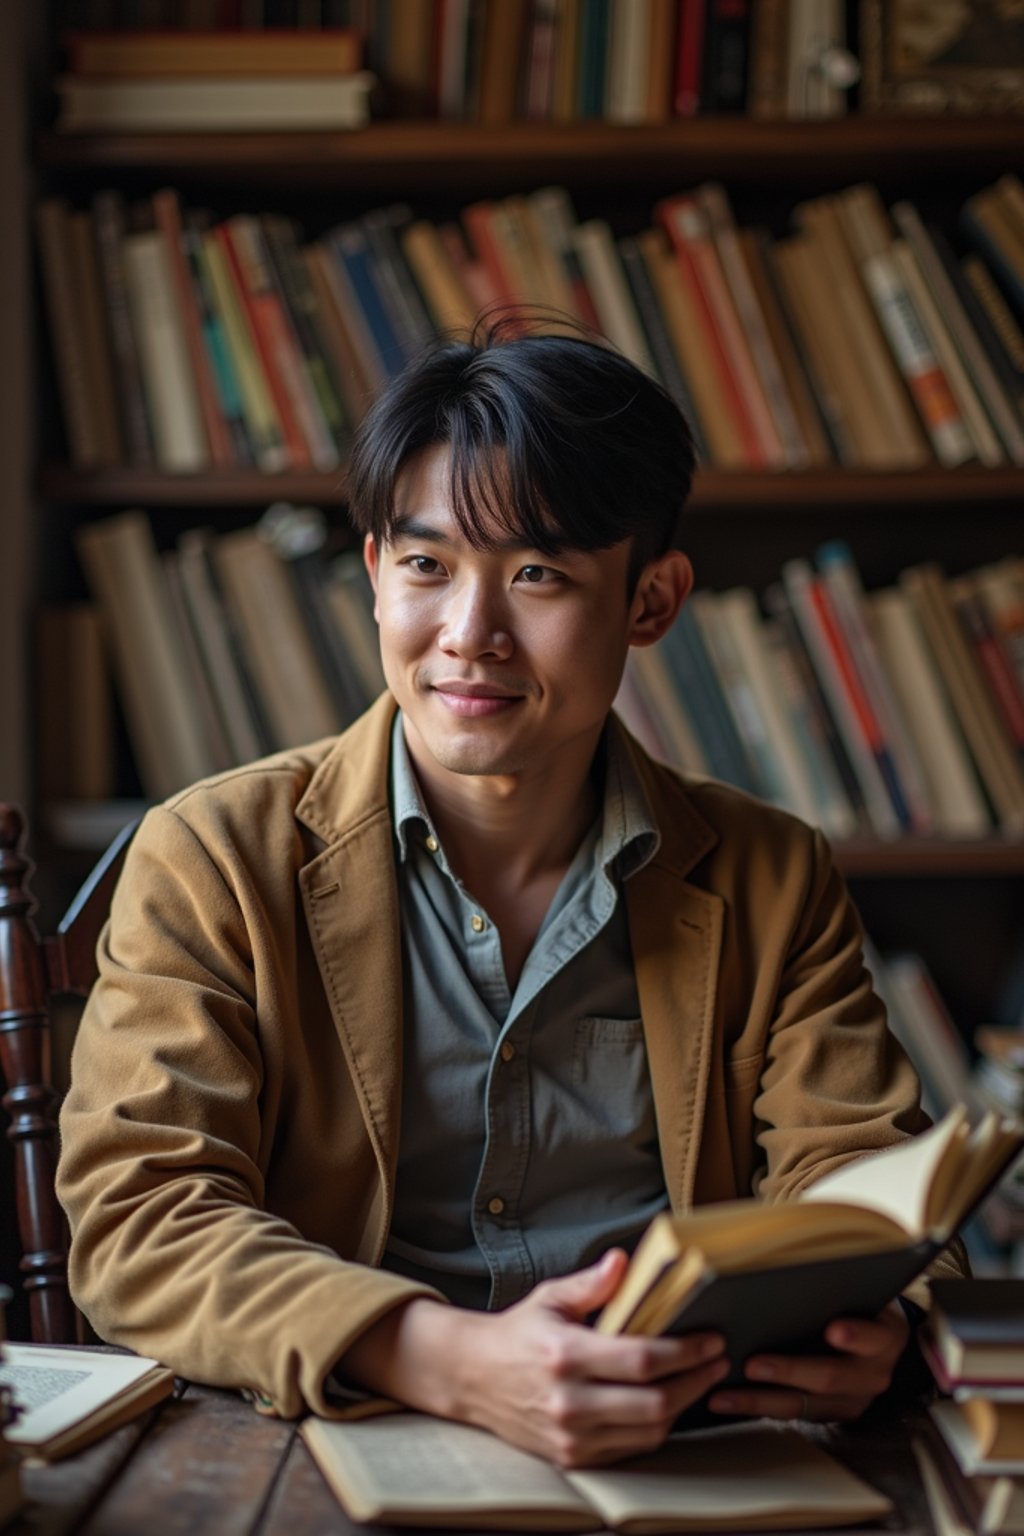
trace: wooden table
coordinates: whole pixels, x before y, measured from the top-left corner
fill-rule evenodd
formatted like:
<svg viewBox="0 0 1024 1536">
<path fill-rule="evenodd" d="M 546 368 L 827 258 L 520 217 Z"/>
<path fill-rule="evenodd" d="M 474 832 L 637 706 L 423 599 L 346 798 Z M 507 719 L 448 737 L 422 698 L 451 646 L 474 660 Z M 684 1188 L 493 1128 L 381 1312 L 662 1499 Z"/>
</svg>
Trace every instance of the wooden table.
<svg viewBox="0 0 1024 1536">
<path fill-rule="evenodd" d="M 24 1513 L 3 1532 L 7 1536 L 201 1536 L 320 1536 L 324 1533 L 368 1531 L 349 1522 L 311 1460 L 292 1423 L 261 1417 L 236 1394 L 188 1384 L 151 1412 L 78 1455 L 50 1466 L 27 1466 L 23 1472 L 29 1503 Z M 931 1528 L 910 1450 L 908 1424 L 890 1421 L 838 1431 L 823 1429 L 812 1432 L 890 1496 L 901 1513 L 886 1528 L 913 1536 L 931 1536 Z"/>
</svg>

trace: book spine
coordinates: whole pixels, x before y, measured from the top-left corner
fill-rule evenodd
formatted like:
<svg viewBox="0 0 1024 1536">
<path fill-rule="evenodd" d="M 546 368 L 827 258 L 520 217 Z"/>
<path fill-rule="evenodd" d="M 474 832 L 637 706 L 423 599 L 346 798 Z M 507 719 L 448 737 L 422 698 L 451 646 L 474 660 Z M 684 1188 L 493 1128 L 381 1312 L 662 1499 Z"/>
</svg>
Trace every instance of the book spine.
<svg viewBox="0 0 1024 1536">
<path fill-rule="evenodd" d="M 223 236 L 215 230 L 202 236 L 200 248 L 211 291 L 214 297 L 237 379 L 246 426 L 258 465 L 264 471 L 270 473 L 286 468 L 290 462 L 280 422 L 264 371 L 248 315 L 232 272 Z"/>
<path fill-rule="evenodd" d="M 238 464 L 249 465 L 255 462 L 255 454 L 247 427 L 235 365 L 213 291 L 202 246 L 202 232 L 197 225 L 187 223 L 182 234 L 182 241 L 211 375 L 218 398 L 220 410 L 231 438 L 234 456 Z"/>
<path fill-rule="evenodd" d="M 692 0 L 679 0 L 673 105 L 675 117 L 695 117 L 700 109 L 700 102 L 704 52 L 705 3 L 694 4 Z"/>
<path fill-rule="evenodd" d="M 648 346 L 655 363 L 659 379 L 685 417 L 694 436 L 699 458 L 706 459 L 707 451 L 692 395 L 669 339 L 666 322 L 662 314 L 642 252 L 636 239 L 627 236 L 619 242 L 619 253 Z"/>
<path fill-rule="evenodd" d="M 215 387 L 209 368 L 198 316 L 183 250 L 181 213 L 177 195 L 173 189 L 164 189 L 153 195 L 152 204 L 157 226 L 163 237 L 176 302 L 185 338 L 209 455 L 215 467 L 224 468 L 236 462 L 231 440 L 221 413 Z"/>
<path fill-rule="evenodd" d="M 863 273 L 882 325 L 940 462 L 950 468 L 975 456 L 973 444 L 948 381 L 933 351 L 897 269 L 887 253 L 877 253 L 864 264 Z"/>
<path fill-rule="evenodd" d="M 175 309 L 169 263 L 162 236 L 156 231 L 127 236 L 123 247 L 126 280 L 135 333 L 138 338 L 144 385 L 153 426 L 158 465 L 169 472 L 193 472 L 206 467 L 207 451 L 184 336 Z"/>
<path fill-rule="evenodd" d="M 328 352 L 322 341 L 322 325 L 315 291 L 293 231 L 285 220 L 264 216 L 261 222 L 267 253 L 303 353 L 306 369 L 318 402 L 322 418 L 339 454 L 347 448 L 349 441 L 341 390 Z"/>
<path fill-rule="evenodd" d="M 1009 739 L 1024 762 L 1024 700 L 1012 668 L 977 590 L 968 578 L 958 578 L 950 583 L 950 596 L 981 672 L 986 679 L 999 716 Z"/>
<path fill-rule="evenodd" d="M 140 466 L 150 466 L 154 460 L 152 430 L 147 414 L 137 347 L 124 275 L 121 243 L 125 232 L 124 200 L 114 190 L 97 193 L 92 206 L 100 276 L 106 304 L 106 313 L 117 383 L 117 401 L 129 461 Z"/>
<path fill-rule="evenodd" d="M 77 285 L 77 303 L 80 310 L 88 374 L 88 386 L 95 402 L 97 429 L 99 433 L 103 460 L 112 463 L 123 463 L 124 453 L 117 408 L 113 361 L 104 314 L 104 305 L 92 219 L 88 212 L 76 211 L 69 214 L 68 233 Z"/>
<path fill-rule="evenodd" d="M 751 0 L 709 0 L 706 9 L 704 58 L 700 97 L 700 112 L 738 115 L 746 110 L 751 17 Z"/>
<path fill-rule="evenodd" d="M 656 206 L 656 216 L 669 235 L 682 275 L 690 294 L 691 306 L 699 316 L 705 345 L 740 432 L 747 464 L 752 467 L 763 466 L 766 461 L 764 445 L 757 426 L 751 418 L 746 397 L 733 371 L 729 351 L 719 328 L 715 305 L 708 284 L 711 268 L 700 242 L 702 233 L 699 220 L 694 216 L 692 202 L 687 199 L 671 199 Z"/>
<path fill-rule="evenodd" d="M 374 348 L 381 362 L 385 378 L 392 377 L 402 370 L 405 358 L 400 340 L 396 334 L 374 274 L 366 233 L 357 225 L 350 223 L 340 227 L 327 236 L 327 246 L 334 258 L 344 270 L 364 323 L 372 335 Z"/>
<path fill-rule="evenodd" d="M 253 246 L 251 221 L 244 216 L 237 216 L 217 226 L 215 231 L 246 313 L 266 384 L 272 398 L 291 466 L 296 469 L 311 468 L 314 462 L 311 447 L 300 425 L 296 404 L 297 389 L 291 339 L 286 335 L 278 298 L 269 288 L 265 271 Z"/>
</svg>

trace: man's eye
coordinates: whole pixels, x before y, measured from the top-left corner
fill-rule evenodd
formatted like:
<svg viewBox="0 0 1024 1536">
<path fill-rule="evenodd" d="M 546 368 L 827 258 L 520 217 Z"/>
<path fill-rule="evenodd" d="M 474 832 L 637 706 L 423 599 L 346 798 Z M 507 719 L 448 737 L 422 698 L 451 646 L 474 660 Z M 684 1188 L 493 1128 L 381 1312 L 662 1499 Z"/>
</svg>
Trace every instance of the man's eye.
<svg viewBox="0 0 1024 1536">
<path fill-rule="evenodd" d="M 559 574 L 552 569 L 542 565 L 529 565 L 522 568 L 519 573 L 519 579 L 530 584 L 540 584 L 556 580 Z"/>
<path fill-rule="evenodd" d="M 440 570 L 440 565 L 436 558 L 424 556 L 411 556 L 408 563 L 417 573 L 427 576 L 435 574 Z"/>
</svg>

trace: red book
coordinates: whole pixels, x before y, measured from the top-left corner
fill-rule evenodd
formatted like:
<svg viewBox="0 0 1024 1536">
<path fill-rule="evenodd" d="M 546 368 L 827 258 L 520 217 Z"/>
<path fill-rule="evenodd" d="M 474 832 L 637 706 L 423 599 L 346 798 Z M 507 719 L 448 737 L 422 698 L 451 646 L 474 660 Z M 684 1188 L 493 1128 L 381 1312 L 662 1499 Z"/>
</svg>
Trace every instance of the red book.
<svg viewBox="0 0 1024 1536">
<path fill-rule="evenodd" d="M 238 231 L 232 228 L 232 220 L 216 226 L 215 234 L 223 249 L 234 281 L 248 316 L 266 378 L 280 421 L 292 469 L 312 468 L 312 457 L 309 446 L 300 428 L 291 400 L 283 382 L 278 364 L 279 349 L 288 342 L 283 336 L 286 324 L 277 294 L 257 286 L 253 277 L 249 260 Z"/>
<path fill-rule="evenodd" d="M 679 0 L 678 11 L 676 64 L 673 100 L 675 115 L 683 117 L 696 116 L 699 110 L 703 65 L 705 18 L 707 0 Z"/>
<path fill-rule="evenodd" d="M 693 205 L 691 199 L 681 196 L 661 200 L 655 207 L 655 216 L 668 234 L 693 306 L 701 322 L 704 350 L 719 376 L 721 385 L 739 431 L 747 464 L 751 467 L 762 467 L 767 461 L 764 447 L 733 369 L 729 353 L 718 326 L 712 297 L 702 268 L 692 216 Z"/>
<path fill-rule="evenodd" d="M 217 467 L 227 467 L 238 463 L 223 415 L 202 334 L 195 297 L 182 246 L 182 226 L 178 194 L 172 189 L 164 189 L 153 195 L 152 203 L 157 226 L 162 234 L 169 256 L 177 306 L 181 317 L 196 387 L 201 415 L 213 464 Z"/>
</svg>

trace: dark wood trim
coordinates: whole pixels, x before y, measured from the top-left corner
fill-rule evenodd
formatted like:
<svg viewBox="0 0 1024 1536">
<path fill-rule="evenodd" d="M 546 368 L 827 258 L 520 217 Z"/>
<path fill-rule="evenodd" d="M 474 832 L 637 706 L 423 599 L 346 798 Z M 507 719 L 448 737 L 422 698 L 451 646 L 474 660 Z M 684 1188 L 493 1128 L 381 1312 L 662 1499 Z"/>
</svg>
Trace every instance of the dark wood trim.
<svg viewBox="0 0 1024 1536">
<path fill-rule="evenodd" d="M 867 514 L 898 505 L 913 508 L 999 506 L 1019 509 L 1024 503 L 1024 469 L 1019 467 L 943 469 L 938 467 L 904 472 L 871 473 L 837 467 L 803 473 L 732 472 L 710 469 L 698 472 L 690 509 L 784 508 L 817 511 L 856 506 Z M 38 489 L 45 500 L 77 506 L 263 506 L 275 498 L 335 507 L 345 504 L 345 472 L 266 475 L 253 471 L 209 471 L 193 475 L 172 475 L 121 467 L 82 472 L 59 464 L 42 469 Z"/>
<path fill-rule="evenodd" d="M 994 838 L 978 841 L 958 841 L 938 839 L 901 839 L 890 843 L 874 840 L 854 841 L 833 844 L 836 862 L 849 878 L 968 877 L 1019 877 L 1024 875 L 1024 841 Z"/>
<path fill-rule="evenodd" d="M 258 180 L 265 185 L 283 174 L 335 187 L 435 190 L 454 185 L 526 185 L 558 176 L 579 184 L 628 180 L 631 185 L 723 177 L 735 182 L 836 184 L 864 176 L 879 179 L 964 172 L 980 177 L 1001 171 L 1020 157 L 1021 118 L 922 118 L 853 117 L 829 122 L 758 122 L 743 118 L 707 118 L 656 125 L 514 123 L 494 128 L 429 121 L 381 122 L 356 132 L 207 134 L 163 133 L 42 134 L 37 143 L 37 164 L 46 169 L 105 173 L 120 169 L 189 176 L 227 174 L 237 181 Z"/>
</svg>

